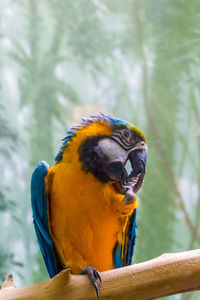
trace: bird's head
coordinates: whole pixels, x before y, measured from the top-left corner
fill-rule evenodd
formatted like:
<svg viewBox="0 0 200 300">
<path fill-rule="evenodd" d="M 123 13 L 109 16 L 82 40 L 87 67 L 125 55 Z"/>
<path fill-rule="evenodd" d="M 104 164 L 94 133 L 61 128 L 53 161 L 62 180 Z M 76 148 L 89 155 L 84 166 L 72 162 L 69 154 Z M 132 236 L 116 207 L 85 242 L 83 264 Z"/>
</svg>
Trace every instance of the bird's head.
<svg viewBox="0 0 200 300">
<path fill-rule="evenodd" d="M 146 159 L 147 155 L 147 145 L 145 136 L 139 129 L 128 122 L 100 113 L 100 114 L 86 118 L 82 118 L 82 123 L 69 131 L 65 139 L 63 139 L 63 145 L 56 158 L 56 162 L 69 160 L 71 154 L 78 154 L 78 159 L 81 164 L 83 172 L 92 173 L 96 179 L 104 183 L 112 182 L 117 191 L 125 193 L 130 186 L 135 194 L 140 188 L 142 184 L 145 172 Z M 126 164 L 129 159 L 132 169 L 129 173 L 126 169 Z"/>
</svg>

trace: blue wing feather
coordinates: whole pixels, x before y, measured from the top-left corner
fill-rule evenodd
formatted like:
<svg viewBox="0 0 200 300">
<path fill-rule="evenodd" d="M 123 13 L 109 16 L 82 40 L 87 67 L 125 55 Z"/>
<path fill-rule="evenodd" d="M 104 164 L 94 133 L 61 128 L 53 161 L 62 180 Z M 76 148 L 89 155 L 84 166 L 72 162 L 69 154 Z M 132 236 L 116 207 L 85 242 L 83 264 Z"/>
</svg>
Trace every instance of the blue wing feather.
<svg viewBox="0 0 200 300">
<path fill-rule="evenodd" d="M 45 161 L 41 161 L 36 167 L 32 175 L 31 182 L 31 202 L 33 214 L 33 220 L 36 234 L 46 267 L 50 277 L 53 277 L 60 271 L 55 249 L 52 242 L 49 230 L 48 221 L 48 201 L 47 194 L 45 191 L 45 177 L 48 172 L 48 166 Z"/>
<path fill-rule="evenodd" d="M 126 258 L 126 265 L 130 265 L 132 264 L 132 260 L 134 249 L 136 238 L 136 233 L 137 225 L 136 218 L 137 210 L 135 209 L 129 220 L 128 233 L 127 249 Z"/>
<path fill-rule="evenodd" d="M 122 245 L 117 244 L 114 250 L 113 255 L 113 260 L 114 266 L 115 268 L 119 268 L 123 267 L 123 262 L 121 254 L 122 252 Z"/>
<path fill-rule="evenodd" d="M 136 238 L 136 230 L 137 226 L 136 217 L 137 210 L 135 209 L 128 221 L 125 232 L 124 231 L 125 236 L 123 244 L 121 244 L 117 243 L 114 249 L 113 254 L 113 260 L 114 266 L 115 268 L 119 268 L 125 266 L 131 265 L 134 249 Z"/>
</svg>

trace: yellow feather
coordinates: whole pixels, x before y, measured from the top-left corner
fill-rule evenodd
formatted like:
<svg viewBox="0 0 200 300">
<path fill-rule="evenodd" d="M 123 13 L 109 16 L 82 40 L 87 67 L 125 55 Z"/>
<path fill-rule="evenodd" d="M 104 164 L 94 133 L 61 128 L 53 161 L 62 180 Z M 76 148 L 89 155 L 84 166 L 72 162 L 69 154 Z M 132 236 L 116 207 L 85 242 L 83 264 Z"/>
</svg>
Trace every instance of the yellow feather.
<svg viewBox="0 0 200 300">
<path fill-rule="evenodd" d="M 74 274 L 78 274 L 82 268 L 90 265 L 96 268 L 100 271 L 103 271 L 114 268 L 112 254 L 116 241 L 121 237 L 128 218 L 137 206 L 136 197 L 132 204 L 127 205 L 123 204 L 124 196 L 116 191 L 110 182 L 106 184 L 99 181 L 90 173 L 82 170 L 82 165 L 79 159 L 78 149 L 83 141 L 89 136 L 104 135 L 111 134 L 112 130 L 104 120 L 100 123 L 95 122 L 91 125 L 78 130 L 73 140 L 64 151 L 62 161 L 53 166 L 47 176 L 46 182 L 49 182 L 51 177 L 51 185 L 48 183 L 49 205 L 49 214 L 51 235 L 61 259 L 63 266 L 71 268 Z"/>
</svg>

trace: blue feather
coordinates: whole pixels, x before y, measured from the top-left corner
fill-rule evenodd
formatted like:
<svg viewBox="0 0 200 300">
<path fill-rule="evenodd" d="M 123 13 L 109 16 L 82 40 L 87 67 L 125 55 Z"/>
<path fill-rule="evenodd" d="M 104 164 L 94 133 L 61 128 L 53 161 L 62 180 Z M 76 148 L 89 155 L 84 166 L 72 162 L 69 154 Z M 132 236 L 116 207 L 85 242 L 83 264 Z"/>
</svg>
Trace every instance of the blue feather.
<svg viewBox="0 0 200 300">
<path fill-rule="evenodd" d="M 31 182 L 31 202 L 33 214 L 33 221 L 37 238 L 45 263 L 48 272 L 50 277 L 54 276 L 60 271 L 58 262 L 56 256 L 56 252 L 53 245 L 50 234 L 49 230 L 48 221 L 48 215 L 47 208 L 48 202 L 47 195 L 45 191 L 45 177 L 48 172 L 48 166 L 45 161 L 41 161 L 36 167 L 32 175 Z"/>
<path fill-rule="evenodd" d="M 136 238 L 136 227 L 137 229 L 136 216 L 137 211 L 136 208 L 130 217 L 128 222 L 127 227 L 124 233 L 125 234 L 124 243 L 125 244 L 120 244 L 118 243 L 114 249 L 113 254 L 113 260 L 114 266 L 115 268 L 119 268 L 125 266 L 131 265 L 134 249 Z M 122 254 L 123 252 L 123 256 L 122 258 Z"/>
<path fill-rule="evenodd" d="M 121 255 L 122 247 L 122 245 L 117 245 L 117 247 L 115 249 L 113 253 L 113 260 L 114 268 L 119 268 L 123 267 L 123 263 Z"/>
<path fill-rule="evenodd" d="M 127 256 L 127 260 L 126 258 L 127 265 L 130 265 L 132 262 L 132 258 L 134 250 L 135 243 L 136 239 L 136 230 L 137 226 L 136 217 L 137 211 L 136 208 L 130 218 L 129 222 L 128 233 L 128 243 Z"/>
</svg>

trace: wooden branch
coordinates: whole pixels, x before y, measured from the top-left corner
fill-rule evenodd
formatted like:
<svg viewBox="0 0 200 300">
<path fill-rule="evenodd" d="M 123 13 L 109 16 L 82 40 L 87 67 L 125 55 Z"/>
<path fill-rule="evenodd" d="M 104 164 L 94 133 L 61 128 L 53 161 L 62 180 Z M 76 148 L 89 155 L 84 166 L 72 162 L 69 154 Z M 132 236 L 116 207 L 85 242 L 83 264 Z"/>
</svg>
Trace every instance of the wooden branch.
<svg viewBox="0 0 200 300">
<path fill-rule="evenodd" d="M 200 249 L 180 253 L 164 254 L 159 257 L 149 261 L 118 269 L 107 271 L 101 273 L 102 281 L 100 285 L 100 299 L 131 300 L 141 300 L 154 299 L 174 294 L 186 292 L 200 289 Z M 14 288 L 14 283 L 10 284 L 12 277 L 7 278 L 0 291 L 0 300 L 32 299 L 37 300 L 37 299 L 52 300 L 56 299 L 63 300 L 67 300 L 96 299 L 96 295 L 86 275 L 70 275 L 70 268 L 61 272 L 53 278 L 28 287 L 20 288 Z"/>
</svg>

